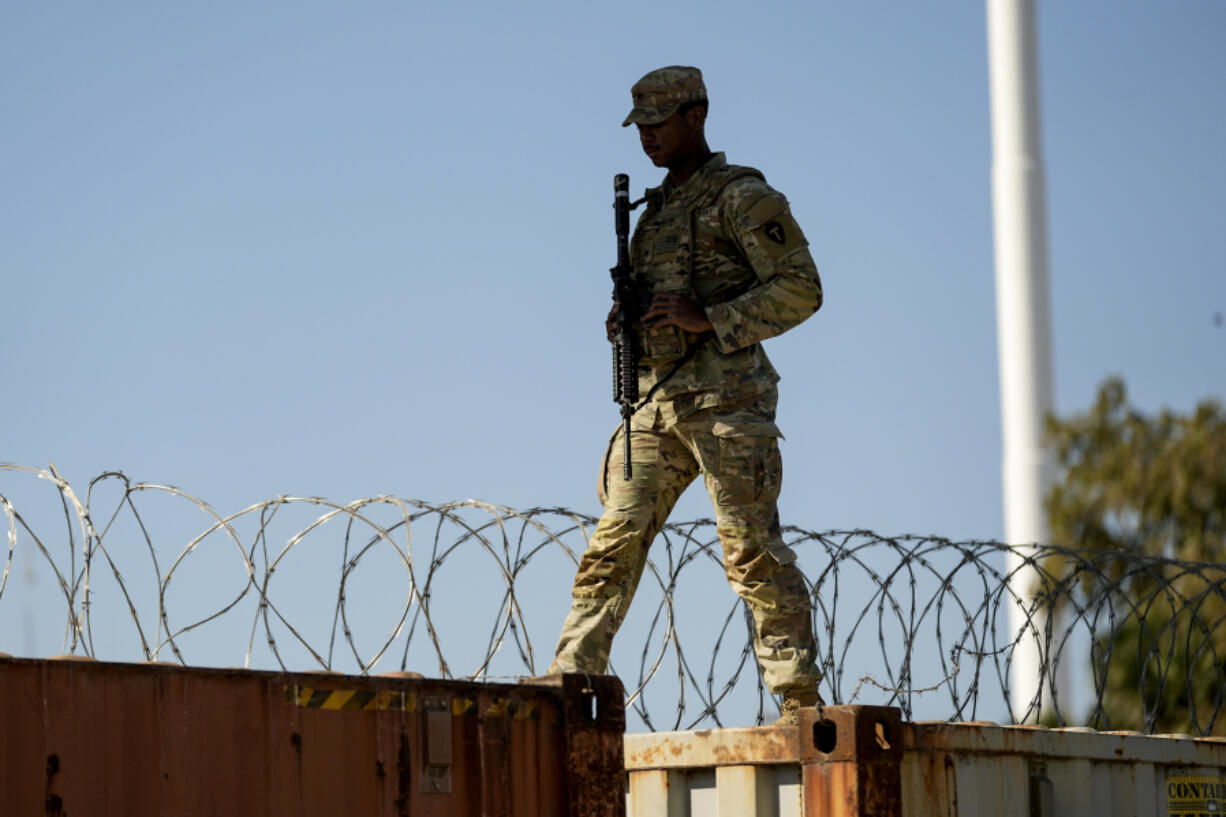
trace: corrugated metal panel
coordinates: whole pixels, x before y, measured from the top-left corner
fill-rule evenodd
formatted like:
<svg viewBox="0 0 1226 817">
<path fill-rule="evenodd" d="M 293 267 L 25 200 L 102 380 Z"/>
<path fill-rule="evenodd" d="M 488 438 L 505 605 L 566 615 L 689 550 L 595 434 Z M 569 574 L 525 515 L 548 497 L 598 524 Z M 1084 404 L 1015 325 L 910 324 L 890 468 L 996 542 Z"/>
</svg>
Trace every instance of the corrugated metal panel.
<svg viewBox="0 0 1226 817">
<path fill-rule="evenodd" d="M 801 770 L 797 764 L 783 764 L 771 766 L 747 764 L 738 766 L 724 766 L 679 770 L 657 769 L 638 770 L 629 775 L 630 788 L 627 800 L 627 813 L 631 815 L 778 815 L 782 817 L 802 817 Z"/>
<path fill-rule="evenodd" d="M 586 815 L 622 816 L 625 807 L 621 747 L 624 717 L 622 688 L 615 678 L 566 676 L 558 686 L 520 686 L 399 678 L 196 669 L 173 666 L 0 658 L 0 814 L 5 815 L 334 815 Z"/>
<path fill-rule="evenodd" d="M 1063 729 L 975 724 L 918 723 L 907 725 L 903 773 L 906 790 L 919 794 L 936 769 L 942 769 L 939 796 L 908 798 L 909 814 L 919 817 L 985 813 L 981 809 L 991 806 L 995 813 L 1052 817 L 1108 815 L 1115 817 L 1165 817 L 1169 814 L 1226 814 L 1226 797 L 1180 796 L 1180 785 L 1191 778 L 1218 782 L 1226 790 L 1226 739 L 1097 732 L 1083 728 Z M 1196 799 L 1203 805 L 1183 807 Z M 1203 784 L 1190 794 L 1203 794 Z"/>
<path fill-rule="evenodd" d="M 900 814 L 900 764 L 903 752 L 902 729 L 899 710 L 880 707 L 825 707 L 820 722 L 814 710 L 802 710 L 799 727 L 771 727 L 625 735 L 626 765 L 631 786 L 626 806 L 631 817 L 735 817 L 823 815 L 869 815 L 895 817 Z"/>
<path fill-rule="evenodd" d="M 1166 817 L 1170 815 L 1226 815 L 1226 739 L 1096 732 L 1088 729 L 1051 729 L 990 724 L 900 723 L 896 711 L 872 707 L 826 707 L 822 718 L 807 712 L 800 726 L 626 735 L 624 752 L 631 785 L 627 813 L 633 817 L 723 817 L 730 815 L 856 815 L 923 817 L 1098 817 Z M 889 791 L 896 785 L 900 800 L 894 801 Z"/>
</svg>

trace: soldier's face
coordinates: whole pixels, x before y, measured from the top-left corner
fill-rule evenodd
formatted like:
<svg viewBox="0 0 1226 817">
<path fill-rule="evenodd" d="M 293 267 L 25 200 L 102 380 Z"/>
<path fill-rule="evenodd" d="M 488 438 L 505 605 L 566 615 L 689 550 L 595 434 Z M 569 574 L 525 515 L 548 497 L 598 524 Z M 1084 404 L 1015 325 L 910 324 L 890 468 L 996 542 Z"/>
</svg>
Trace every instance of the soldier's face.
<svg viewBox="0 0 1226 817">
<path fill-rule="evenodd" d="M 700 148 L 703 143 L 701 123 L 692 122 L 698 117 L 684 116 L 678 111 L 661 123 L 649 125 L 639 124 L 638 128 L 641 145 L 645 153 L 656 167 L 672 167 Z"/>
</svg>

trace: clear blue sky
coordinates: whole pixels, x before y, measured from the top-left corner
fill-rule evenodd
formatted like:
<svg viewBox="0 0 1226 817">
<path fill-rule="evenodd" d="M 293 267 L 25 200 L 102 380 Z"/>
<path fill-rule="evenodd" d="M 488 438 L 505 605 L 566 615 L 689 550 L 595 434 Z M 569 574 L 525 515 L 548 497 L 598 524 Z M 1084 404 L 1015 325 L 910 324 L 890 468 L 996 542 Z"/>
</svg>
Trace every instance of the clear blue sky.
<svg viewBox="0 0 1226 817">
<path fill-rule="evenodd" d="M 613 255 L 611 175 L 627 171 L 636 190 L 660 180 L 622 121 L 634 80 L 661 64 L 701 66 L 712 98 L 708 139 L 733 162 L 758 166 L 790 198 L 823 275 L 827 304 L 814 319 L 766 347 L 781 373 L 785 522 L 815 529 L 859 527 L 970 538 L 1001 537 L 1000 442 L 992 256 L 986 33 L 983 4 L 721 3 L 5 3 L 0 6 L 0 460 L 39 467 L 52 460 L 75 485 L 106 469 L 177 485 L 228 512 L 283 492 L 346 500 L 380 493 L 436 501 L 473 497 L 510 506 L 563 505 L 594 514 L 598 458 L 616 420 L 603 327 Z M 1226 395 L 1226 267 L 1226 10 L 1221 1 L 1039 3 L 1042 128 L 1047 169 L 1057 410 L 1085 409 L 1105 375 L 1122 374 L 1140 407 L 1189 409 L 1202 397 Z M 710 513 L 699 487 L 683 497 L 677 520 Z"/>
</svg>

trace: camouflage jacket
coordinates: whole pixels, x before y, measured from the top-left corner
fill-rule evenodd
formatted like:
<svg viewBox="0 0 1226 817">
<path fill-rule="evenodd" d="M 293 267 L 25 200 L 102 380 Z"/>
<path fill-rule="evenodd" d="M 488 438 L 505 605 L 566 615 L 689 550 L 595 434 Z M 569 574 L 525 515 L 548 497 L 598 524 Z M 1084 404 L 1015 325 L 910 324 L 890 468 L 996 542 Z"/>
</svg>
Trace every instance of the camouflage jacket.
<svg viewBox="0 0 1226 817">
<path fill-rule="evenodd" d="M 659 187 L 648 189 L 646 206 L 637 223 L 629 250 L 636 283 L 643 293 L 677 292 L 700 301 L 715 331 L 700 337 L 667 326 L 690 344 L 702 339 L 697 352 L 655 390 L 653 406 L 644 406 L 636 420 L 640 423 L 659 413 L 669 423 L 703 408 L 752 402 L 769 395 L 771 406 L 779 377 L 760 344 L 809 318 L 822 305 L 822 285 L 805 237 L 791 215 L 786 198 L 769 186 L 757 170 L 728 165 L 722 153 L 717 153 L 679 188 L 667 178 Z M 640 394 L 645 396 L 676 363 L 649 363 L 640 367 Z M 657 331 L 640 327 L 640 338 L 649 347 Z"/>
</svg>

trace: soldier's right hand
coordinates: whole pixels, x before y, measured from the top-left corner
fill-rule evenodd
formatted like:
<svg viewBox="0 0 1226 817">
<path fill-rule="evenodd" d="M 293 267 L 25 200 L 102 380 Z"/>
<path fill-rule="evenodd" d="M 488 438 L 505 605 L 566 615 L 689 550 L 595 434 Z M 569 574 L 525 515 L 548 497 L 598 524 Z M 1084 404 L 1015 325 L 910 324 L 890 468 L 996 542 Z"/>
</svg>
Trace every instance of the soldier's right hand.
<svg viewBox="0 0 1226 817">
<path fill-rule="evenodd" d="M 606 335 L 608 340 L 612 343 L 614 339 L 614 335 L 617 324 L 617 312 L 620 305 L 615 301 L 610 310 L 606 319 Z"/>
</svg>

